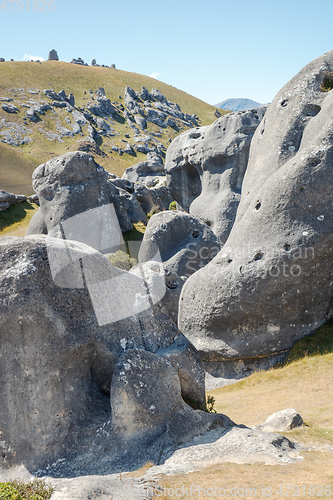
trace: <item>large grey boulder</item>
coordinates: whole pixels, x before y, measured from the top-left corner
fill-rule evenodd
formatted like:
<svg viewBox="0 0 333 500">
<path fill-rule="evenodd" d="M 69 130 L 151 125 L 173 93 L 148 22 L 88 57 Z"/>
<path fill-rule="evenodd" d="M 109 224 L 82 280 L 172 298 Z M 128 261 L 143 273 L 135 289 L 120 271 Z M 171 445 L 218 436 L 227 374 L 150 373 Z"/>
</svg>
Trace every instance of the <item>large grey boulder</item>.
<svg viewBox="0 0 333 500">
<path fill-rule="evenodd" d="M 162 301 L 171 319 L 177 324 L 179 298 L 183 286 L 188 277 L 198 270 L 205 266 L 216 256 L 220 249 L 220 244 L 218 238 L 208 226 L 189 214 L 178 211 L 163 211 L 151 217 L 147 226 L 140 250 L 140 257 L 143 261 L 152 259 L 158 247 L 166 277 L 166 292 Z"/>
<path fill-rule="evenodd" d="M 82 243 L 43 236 L 30 236 L 25 238 L 9 237 L 0 238 L 0 378 L 1 458 L 9 463 L 23 463 L 30 471 L 61 475 L 61 467 L 76 474 L 117 470 L 131 460 L 157 460 L 164 447 L 173 446 L 188 437 L 204 431 L 216 421 L 225 426 L 227 419 L 192 410 L 184 401 L 205 409 L 204 374 L 196 351 L 164 313 L 156 300 L 157 288 L 151 280 L 146 263 L 140 267 L 140 276 L 117 269 L 99 252 Z M 142 444 L 135 448 L 132 439 Z"/>
<path fill-rule="evenodd" d="M 331 316 L 333 300 L 332 285 L 333 231 L 331 215 L 333 208 L 333 92 L 321 92 L 321 85 L 326 74 L 333 71 L 333 50 L 312 62 L 303 69 L 279 92 L 269 107 L 252 140 L 249 162 L 243 184 L 241 201 L 239 205 L 236 220 L 228 240 L 216 258 L 204 268 L 189 278 L 183 289 L 180 304 L 179 323 L 182 331 L 202 353 L 203 359 L 225 360 L 260 357 L 290 349 L 297 340 L 311 333 Z"/>
<path fill-rule="evenodd" d="M 19 203 L 23 202 L 27 200 L 27 197 L 24 195 L 16 195 L 12 193 L 10 193 L 4 190 L 0 190 L 0 211 L 6 210 L 8 208 L 13 204 Z"/>
<path fill-rule="evenodd" d="M 303 425 L 303 420 L 300 414 L 294 409 L 289 408 L 273 414 L 268 417 L 265 422 L 257 426 L 255 428 L 265 432 L 283 432 L 290 431 L 294 429 Z"/>
<path fill-rule="evenodd" d="M 115 112 L 115 108 L 111 103 L 110 99 L 106 97 L 104 88 L 100 87 L 95 92 L 93 97 L 94 99 L 87 107 L 88 111 L 97 116 L 103 117 L 108 116 L 112 116 Z"/>
<path fill-rule="evenodd" d="M 146 223 L 146 216 L 136 198 L 125 191 L 115 186 L 109 181 L 107 172 L 95 162 L 93 156 L 84 152 L 78 151 L 65 154 L 59 157 L 50 160 L 45 164 L 40 165 L 33 173 L 33 187 L 39 199 L 41 215 L 34 215 L 26 233 L 34 235 L 42 217 L 47 233 L 68 219 L 77 215 L 82 214 L 90 210 L 110 204 L 114 205 L 120 226 L 123 232 L 133 229 L 133 223 L 141 221 Z M 39 218 L 36 226 L 34 217 Z M 80 223 L 85 224 L 82 218 Z"/>
<path fill-rule="evenodd" d="M 222 243 L 226 241 L 235 219 L 240 196 L 243 178 L 247 167 L 251 139 L 263 116 L 266 108 L 260 108 L 257 110 L 228 114 L 215 121 L 212 125 L 190 130 L 176 137 L 168 149 L 166 157 L 166 169 L 168 186 L 173 197 L 182 208 L 207 223 L 219 238 Z"/>
<path fill-rule="evenodd" d="M 140 162 L 130 167 L 126 168 L 122 178 L 129 180 L 133 182 L 138 183 L 151 187 L 159 183 L 161 179 L 165 181 L 165 174 L 164 165 L 160 161 L 152 160 L 148 160 L 146 161 Z"/>
<path fill-rule="evenodd" d="M 170 205 L 173 200 L 169 191 L 167 187 L 163 185 L 159 185 L 149 188 L 142 184 L 137 183 L 133 183 L 133 194 L 140 204 L 146 215 L 154 209 L 163 210 L 168 210 Z"/>
<path fill-rule="evenodd" d="M 193 410 L 184 401 L 181 395 L 181 389 L 178 371 L 168 359 L 143 349 L 135 349 L 127 351 L 116 366 L 111 386 L 111 399 L 116 402 L 112 409 L 112 423 L 114 432 L 121 435 L 123 440 L 129 442 L 144 438 L 151 442 L 163 436 L 166 444 L 171 442 L 176 438 L 178 444 L 187 440 L 192 436 L 203 432 L 203 426 L 207 428 L 211 426 L 212 420 L 209 415 L 199 411 L 194 417 Z M 196 432 L 192 426 L 197 426 Z"/>
</svg>

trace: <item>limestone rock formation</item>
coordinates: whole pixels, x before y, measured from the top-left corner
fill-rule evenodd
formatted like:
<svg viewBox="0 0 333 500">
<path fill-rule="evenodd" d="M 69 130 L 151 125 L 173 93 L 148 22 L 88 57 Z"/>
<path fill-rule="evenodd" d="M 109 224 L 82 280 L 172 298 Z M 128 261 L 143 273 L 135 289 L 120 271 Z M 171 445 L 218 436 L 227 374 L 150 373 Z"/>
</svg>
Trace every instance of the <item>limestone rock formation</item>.
<svg viewBox="0 0 333 500">
<path fill-rule="evenodd" d="M 59 59 L 57 52 L 55 49 L 53 49 L 49 52 L 48 59 L 49 60 L 54 61 L 58 61 Z"/>
<path fill-rule="evenodd" d="M 60 464 L 68 471 L 100 474 L 129 464 L 130 456 L 135 460 L 157 459 L 164 447 L 171 447 L 191 436 L 205 431 L 213 424 L 232 426 L 230 419 L 193 410 L 184 401 L 201 408 L 205 408 L 204 374 L 196 351 L 164 313 L 159 304 L 153 305 L 156 291 L 149 280 L 146 267 L 141 267 L 146 276 L 145 287 L 142 277 L 117 269 L 99 252 L 82 243 L 43 236 L 30 236 L 24 238 L 4 237 L 0 239 L 1 268 L 0 273 L 0 384 L 1 457 L 9 463 L 24 463 L 29 471 L 61 475 Z"/>
<path fill-rule="evenodd" d="M 266 108 L 237 113 L 228 114 L 215 121 L 212 125 L 190 130 L 176 137 L 167 150 L 166 161 L 167 182 L 172 195 L 179 205 L 186 211 L 206 222 L 220 239 L 221 243 L 225 242 L 230 232 L 235 219 L 241 191 L 243 178 L 247 167 L 251 139 L 263 116 Z"/>
<path fill-rule="evenodd" d="M 15 105 L 8 103 L 2 103 L 1 108 L 8 113 L 13 114 L 18 113 L 19 111 L 19 110 Z"/>
<path fill-rule="evenodd" d="M 163 211 L 151 217 L 147 226 L 140 250 L 140 257 L 143 261 L 151 259 L 158 248 L 160 253 L 166 278 L 166 293 L 163 299 L 163 303 L 170 317 L 177 323 L 179 297 L 183 286 L 187 278 L 199 269 L 205 266 L 216 256 L 220 249 L 220 244 L 218 239 L 210 228 L 199 220 L 187 213 L 175 211 Z"/>
<path fill-rule="evenodd" d="M 6 210 L 8 208 L 13 204 L 23 202 L 27 200 L 27 197 L 24 195 L 16 195 L 12 193 L 9 193 L 3 190 L 0 190 L 0 211 Z"/>
<path fill-rule="evenodd" d="M 98 207 L 110 204 L 114 205 L 120 226 L 124 232 L 133 229 L 133 223 L 141 221 L 146 223 L 146 216 L 139 203 L 133 195 L 115 186 L 108 178 L 108 173 L 99 165 L 95 162 L 93 156 L 84 152 L 71 152 L 50 160 L 45 164 L 40 165 L 33 173 L 33 186 L 40 203 L 40 210 L 32 219 L 28 228 L 27 234 L 40 234 L 41 219 L 45 228 L 44 232 L 49 232 L 69 218 Z"/>
<path fill-rule="evenodd" d="M 130 167 L 126 168 L 122 178 L 129 180 L 133 182 L 142 184 L 148 187 L 152 187 L 160 182 L 165 180 L 165 173 L 164 166 L 160 160 L 148 160 L 136 164 Z"/>
<path fill-rule="evenodd" d="M 331 216 L 333 208 L 333 92 L 322 92 L 322 81 L 333 69 L 333 50 L 310 63 L 282 88 L 270 105 L 252 140 L 249 161 L 242 188 L 242 194 L 235 222 L 229 237 L 218 256 L 204 268 L 189 278 L 184 286 L 180 302 L 179 324 L 182 331 L 201 352 L 203 358 L 216 360 L 253 358 L 281 352 L 291 348 L 295 341 L 314 331 L 331 316 L 333 300 L 332 281 L 333 233 Z"/>
</svg>

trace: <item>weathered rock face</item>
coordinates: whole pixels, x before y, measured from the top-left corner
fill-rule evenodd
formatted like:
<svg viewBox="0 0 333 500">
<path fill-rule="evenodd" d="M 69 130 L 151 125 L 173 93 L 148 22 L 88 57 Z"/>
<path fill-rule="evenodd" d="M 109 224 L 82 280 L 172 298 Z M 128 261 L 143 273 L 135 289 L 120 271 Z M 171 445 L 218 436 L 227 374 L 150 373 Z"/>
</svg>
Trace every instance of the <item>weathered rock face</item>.
<svg viewBox="0 0 333 500">
<path fill-rule="evenodd" d="M 165 180 L 165 174 L 164 165 L 159 161 L 154 161 L 148 160 L 143 162 L 138 163 L 126 169 L 122 177 L 124 179 L 151 187 L 160 182 L 160 180 Z"/>
<path fill-rule="evenodd" d="M 245 359 L 280 352 L 291 347 L 295 341 L 312 332 L 331 316 L 333 303 L 332 280 L 333 232 L 332 228 L 333 190 L 333 93 L 319 90 L 326 73 L 333 70 L 333 50 L 309 64 L 279 92 L 269 107 L 252 140 L 249 162 L 242 188 L 242 196 L 234 226 L 226 243 L 219 254 L 212 262 L 189 278 L 182 291 L 179 319 L 180 328 L 202 353 L 204 359 Z"/>
<path fill-rule="evenodd" d="M 41 165 L 33 172 L 33 186 L 40 202 L 40 211 L 32 220 L 28 228 L 27 234 L 40 234 L 41 220 L 45 229 L 42 233 L 47 233 L 68 219 L 74 216 L 98 207 L 112 203 L 114 205 L 121 229 L 125 232 L 133 229 L 133 223 L 141 221 L 146 223 L 146 216 L 139 203 L 134 196 L 115 186 L 108 179 L 108 173 L 99 165 L 95 162 L 92 155 L 82 152 L 74 152 L 65 154 L 57 158 L 49 160 L 46 164 Z"/>
<path fill-rule="evenodd" d="M 81 470 L 85 469 L 85 460 L 98 470 L 98 461 L 108 461 L 109 471 L 116 452 L 118 458 L 126 450 L 113 447 L 129 435 L 135 435 L 135 439 L 152 442 L 164 434 L 161 443 L 168 445 L 168 436 L 172 436 L 172 443 L 182 440 L 185 426 L 189 435 L 205 430 L 213 423 L 213 416 L 193 410 L 185 404 L 184 399 L 200 408 L 205 408 L 204 376 L 197 352 L 164 313 L 159 305 L 153 306 L 154 296 L 149 280 L 144 287 L 150 290 L 150 304 L 135 315 L 139 302 L 145 300 L 137 284 L 139 280 L 135 275 L 116 269 L 105 257 L 84 244 L 41 236 L 24 238 L 0 238 L 0 370 L 1 384 L 0 391 L 1 453 L 8 462 L 24 463 L 32 472 L 56 460 L 85 455 L 81 460 Z M 119 320 L 119 309 L 128 311 Z M 182 416 L 182 425 L 178 426 L 180 412 Z M 142 398 L 136 394 L 143 390 Z"/>
<path fill-rule="evenodd" d="M 226 240 L 234 222 L 239 201 L 243 178 L 247 165 L 251 139 L 265 112 L 266 108 L 260 108 L 256 110 L 229 114 L 218 119 L 212 125 L 190 130 L 177 137 L 171 144 L 167 151 L 166 162 L 167 182 L 172 195 L 182 208 L 207 223 L 224 244 Z"/>
<path fill-rule="evenodd" d="M 193 411 L 182 399 L 179 377 L 176 369 L 173 364 L 164 357 L 142 349 L 127 351 L 116 367 L 111 386 L 111 399 L 116 402 L 112 409 L 112 424 L 115 433 L 121 435 L 123 440 L 134 443 L 138 438 L 152 442 L 162 437 L 164 442 L 184 442 L 194 435 L 202 432 L 212 425 L 212 417 L 200 411 L 193 419 Z M 195 431 L 192 426 L 196 427 Z"/>
<path fill-rule="evenodd" d="M 164 211 L 151 217 L 147 226 L 140 250 L 140 257 L 142 261 L 151 260 L 158 249 L 160 253 L 166 278 L 166 293 L 163 299 L 163 303 L 170 317 L 177 323 L 179 297 L 184 283 L 189 276 L 206 265 L 216 256 L 220 249 L 219 240 L 209 227 L 196 218 L 186 213 L 177 211 Z"/>
</svg>

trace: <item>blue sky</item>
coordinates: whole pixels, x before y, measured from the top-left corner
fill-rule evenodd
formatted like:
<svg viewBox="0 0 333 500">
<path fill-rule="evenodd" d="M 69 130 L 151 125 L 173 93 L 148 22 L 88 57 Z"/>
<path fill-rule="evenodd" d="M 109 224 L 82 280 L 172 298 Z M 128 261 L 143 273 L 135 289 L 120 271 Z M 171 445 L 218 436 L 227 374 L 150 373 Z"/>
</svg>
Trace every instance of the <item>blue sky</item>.
<svg viewBox="0 0 333 500">
<path fill-rule="evenodd" d="M 33 0 L 29 0 L 29 8 L 26 0 L 0 0 L 0 14 L 0 58 L 22 60 L 25 55 L 47 58 L 49 50 L 56 48 L 61 60 L 69 62 L 73 58 L 81 57 L 90 64 L 94 57 L 99 64 L 116 64 L 117 68 L 148 75 L 155 74 L 160 80 L 183 90 L 211 104 L 233 97 L 247 97 L 263 103 L 271 101 L 280 88 L 306 64 L 326 51 L 333 49 L 332 25 L 333 13 L 333 0 L 322 0 L 318 3 L 306 0 L 254 0 L 250 1 L 200 0 L 155 0 L 127 1 L 111 0 L 50 0 L 35 0 L 33 11 Z"/>
</svg>

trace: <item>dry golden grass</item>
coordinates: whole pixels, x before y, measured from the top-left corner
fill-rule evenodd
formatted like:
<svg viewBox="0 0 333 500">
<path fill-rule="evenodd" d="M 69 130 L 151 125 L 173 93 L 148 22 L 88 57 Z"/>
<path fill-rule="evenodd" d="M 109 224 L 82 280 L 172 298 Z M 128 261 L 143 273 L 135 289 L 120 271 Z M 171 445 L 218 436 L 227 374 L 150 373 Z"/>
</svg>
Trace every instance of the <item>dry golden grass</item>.
<svg viewBox="0 0 333 500">
<path fill-rule="evenodd" d="M 215 406 L 218 412 L 225 413 L 236 422 L 251 426 L 264 422 L 269 415 L 278 411 L 288 408 L 295 408 L 302 416 L 308 426 L 306 431 L 299 431 L 303 441 L 311 442 L 315 439 L 333 441 L 333 353 L 321 356 L 306 357 L 289 365 L 266 372 L 258 372 L 234 385 L 210 391 L 216 401 Z"/>
<path fill-rule="evenodd" d="M 333 498 L 333 354 L 331 350 L 333 335 L 333 325 L 331 321 L 316 334 L 296 345 L 290 356 L 291 362 L 282 367 L 255 374 L 233 385 L 209 392 L 216 400 L 215 407 L 218 412 L 225 413 L 236 422 L 251 426 L 257 425 L 265 421 L 270 414 L 288 408 L 295 408 L 302 416 L 305 422 L 303 427 L 283 434 L 291 440 L 299 443 L 309 450 L 301 452 L 303 460 L 291 464 L 279 465 L 220 463 L 192 473 L 161 477 L 160 486 L 165 489 L 163 494 L 157 493 L 154 498 L 169 500 L 176 498 L 204 498 L 204 490 L 210 488 L 211 498 L 222 498 L 223 490 L 218 494 L 219 489 L 225 489 L 225 497 L 264 497 L 262 489 L 273 499 L 291 498 Z M 201 492 L 193 490 L 191 497 L 177 490 L 180 495 L 176 496 L 176 488 L 188 488 L 192 485 L 201 486 Z M 314 352 L 316 341 L 326 354 L 320 355 L 307 355 Z M 292 360 L 300 356 L 303 348 L 303 358 Z M 293 485 L 294 489 L 288 490 L 288 485 Z"/>
<path fill-rule="evenodd" d="M 205 498 L 204 491 L 210 493 L 209 488 L 218 493 L 209 497 L 214 498 L 241 498 L 258 497 L 264 498 L 270 492 L 266 489 L 271 487 L 271 494 L 270 498 L 275 499 L 288 498 L 300 498 L 304 499 L 315 498 L 333 498 L 333 453 L 317 452 L 303 452 L 304 460 L 292 464 L 268 466 L 261 464 L 242 464 L 224 463 L 220 465 L 215 465 L 196 472 L 174 476 L 165 476 L 159 483 L 164 494 L 156 493 L 154 498 L 160 498 L 164 500 L 173 500 L 177 498 L 191 498 L 196 499 Z M 190 489 L 192 484 L 192 496 L 182 494 L 182 487 Z M 331 495 L 325 495 L 325 488 L 329 484 L 331 488 Z M 287 495 L 289 485 L 295 488 Z M 181 488 L 177 492 L 181 494 L 176 497 L 176 488 Z M 195 491 L 194 486 L 201 487 Z M 323 489 L 319 487 L 323 484 Z"/>
</svg>

